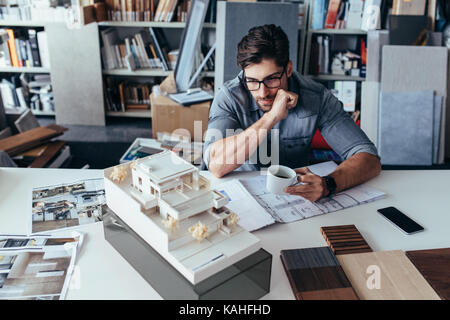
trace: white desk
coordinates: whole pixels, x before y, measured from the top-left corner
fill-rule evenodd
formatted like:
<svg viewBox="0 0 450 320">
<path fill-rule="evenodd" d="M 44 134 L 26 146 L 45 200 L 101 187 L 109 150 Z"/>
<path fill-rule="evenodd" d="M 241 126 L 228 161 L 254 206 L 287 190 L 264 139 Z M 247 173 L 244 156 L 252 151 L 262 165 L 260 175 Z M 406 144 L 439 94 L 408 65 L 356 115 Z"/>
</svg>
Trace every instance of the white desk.
<svg viewBox="0 0 450 320">
<path fill-rule="evenodd" d="M 262 240 L 262 247 L 273 255 L 271 290 L 263 299 L 293 299 L 294 297 L 279 257 L 280 250 L 285 249 L 315 247 L 327 245 L 318 228 L 323 226 L 355 224 L 374 251 L 399 249 L 408 250 L 450 247 L 450 235 L 449 231 L 450 219 L 450 170 L 425 170 L 423 171 L 383 171 L 380 176 L 368 182 L 368 185 L 388 193 L 386 198 L 372 203 L 287 224 L 275 224 L 253 233 Z M 77 261 L 79 280 L 79 287 L 72 286 L 67 294 L 67 299 L 161 299 L 156 291 L 104 240 L 102 223 L 80 227 L 87 233 L 86 241 Z M 102 177 L 102 170 L 40 169 L 0 168 L 0 233 L 21 234 L 26 232 L 26 221 L 31 209 L 31 189 L 35 187 L 69 182 L 87 178 Z M 425 231 L 414 235 L 406 236 L 377 213 L 376 209 L 388 206 L 395 206 L 425 227 Z M 229 174 L 226 179 L 254 175 L 258 172 Z M 204 176 L 211 178 L 213 185 L 217 180 L 208 172 L 202 172 Z"/>
</svg>

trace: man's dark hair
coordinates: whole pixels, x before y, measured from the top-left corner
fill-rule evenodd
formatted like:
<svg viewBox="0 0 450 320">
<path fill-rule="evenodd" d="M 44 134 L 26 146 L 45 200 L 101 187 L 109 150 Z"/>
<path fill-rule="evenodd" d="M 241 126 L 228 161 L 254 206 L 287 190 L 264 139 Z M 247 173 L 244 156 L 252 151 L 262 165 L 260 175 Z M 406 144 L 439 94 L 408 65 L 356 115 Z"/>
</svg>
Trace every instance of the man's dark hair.
<svg viewBox="0 0 450 320">
<path fill-rule="evenodd" d="M 274 59 L 277 65 L 281 67 L 285 67 L 289 61 L 289 41 L 285 33 L 282 28 L 273 24 L 265 25 L 251 28 L 246 36 L 244 36 L 238 45 L 237 62 L 238 66 L 242 69 L 251 64 L 260 63 L 262 59 Z"/>
</svg>

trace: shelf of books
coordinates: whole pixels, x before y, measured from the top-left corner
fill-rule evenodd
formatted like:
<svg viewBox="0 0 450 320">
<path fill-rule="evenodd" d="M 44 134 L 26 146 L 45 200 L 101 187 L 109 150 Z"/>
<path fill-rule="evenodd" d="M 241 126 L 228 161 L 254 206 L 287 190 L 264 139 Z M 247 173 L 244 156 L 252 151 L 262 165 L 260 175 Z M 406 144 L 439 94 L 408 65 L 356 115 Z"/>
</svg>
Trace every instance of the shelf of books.
<svg viewBox="0 0 450 320">
<path fill-rule="evenodd" d="M 0 96 L 7 111 L 12 112 L 18 109 L 22 110 L 30 108 L 35 115 L 54 116 L 54 105 L 53 92 L 51 82 L 51 72 L 47 40 L 47 34 L 44 27 L 44 23 L 28 21 L 14 21 L 4 20 L 0 29 Z"/>
<path fill-rule="evenodd" d="M 191 4 L 191 0 L 145 0 L 133 1 L 129 0 L 125 1 L 105 0 L 104 3 L 104 13 L 108 20 L 107 25 L 124 26 L 129 26 L 128 22 L 132 23 L 136 26 L 144 26 L 178 28 L 184 28 L 184 22 L 186 22 Z M 210 23 L 210 28 L 216 19 L 216 14 L 217 0 L 209 0 L 205 18 L 205 22 Z M 179 24 L 168 24 L 173 21 Z M 148 22 L 153 22 L 149 26 Z"/>
</svg>

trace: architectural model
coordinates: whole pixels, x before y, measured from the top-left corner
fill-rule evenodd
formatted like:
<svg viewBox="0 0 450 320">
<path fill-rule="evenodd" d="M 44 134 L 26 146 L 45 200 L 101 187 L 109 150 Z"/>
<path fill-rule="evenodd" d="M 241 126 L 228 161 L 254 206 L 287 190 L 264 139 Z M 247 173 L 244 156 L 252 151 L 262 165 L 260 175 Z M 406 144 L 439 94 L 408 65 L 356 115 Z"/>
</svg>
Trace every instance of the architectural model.
<svg viewBox="0 0 450 320">
<path fill-rule="evenodd" d="M 229 199 L 221 193 L 210 189 L 210 182 L 199 174 L 199 169 L 170 151 L 163 152 L 113 167 L 105 169 L 104 174 L 106 198 L 107 205 L 135 232 L 150 245 L 189 281 L 195 284 L 228 267 L 260 249 L 260 240 L 238 225 L 238 216 L 225 207 Z"/>
</svg>

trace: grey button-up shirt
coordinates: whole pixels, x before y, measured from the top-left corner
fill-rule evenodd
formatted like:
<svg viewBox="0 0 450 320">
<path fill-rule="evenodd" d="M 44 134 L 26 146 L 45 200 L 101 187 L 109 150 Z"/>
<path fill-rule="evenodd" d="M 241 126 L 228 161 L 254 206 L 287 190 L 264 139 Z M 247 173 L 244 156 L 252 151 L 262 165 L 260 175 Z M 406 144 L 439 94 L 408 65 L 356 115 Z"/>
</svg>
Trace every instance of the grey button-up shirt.
<svg viewBox="0 0 450 320">
<path fill-rule="evenodd" d="M 257 170 L 275 164 L 279 164 L 294 168 L 302 167 L 308 165 L 308 158 L 311 142 L 315 132 L 319 128 L 324 138 L 334 151 L 339 154 L 341 158 L 346 159 L 359 152 L 366 152 L 378 156 L 376 147 L 343 109 L 342 103 L 327 89 L 322 85 L 294 72 L 288 80 L 288 90 L 299 95 L 296 107 L 289 110 L 288 117 L 276 124 L 267 138 L 267 150 L 262 150 L 264 141 L 258 148 L 254 155 L 236 170 Z M 208 129 L 205 139 L 203 162 L 208 166 L 210 149 L 212 142 L 228 137 L 234 129 L 236 134 L 248 128 L 262 117 L 264 113 L 259 107 L 251 94 L 240 81 L 242 71 L 237 77 L 225 83 L 214 98 L 210 109 Z M 270 157 L 271 162 L 267 161 L 266 153 Z"/>
</svg>

